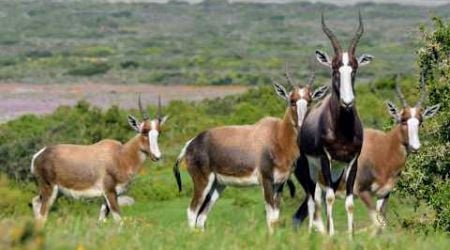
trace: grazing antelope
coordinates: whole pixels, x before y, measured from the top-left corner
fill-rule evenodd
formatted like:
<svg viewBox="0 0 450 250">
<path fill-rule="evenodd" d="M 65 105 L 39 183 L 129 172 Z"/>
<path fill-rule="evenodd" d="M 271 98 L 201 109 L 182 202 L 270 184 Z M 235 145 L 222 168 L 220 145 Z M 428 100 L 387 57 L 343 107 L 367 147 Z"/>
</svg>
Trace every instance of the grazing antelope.
<svg viewBox="0 0 450 250">
<path fill-rule="evenodd" d="M 182 188 L 179 170 L 179 163 L 186 158 L 187 169 L 193 181 L 194 191 L 191 202 L 187 210 L 188 224 L 191 228 L 198 228 L 203 230 L 209 212 L 227 185 L 238 186 L 262 185 L 265 202 L 266 218 L 269 232 L 273 232 L 274 225 L 279 219 L 279 188 L 286 181 L 292 170 L 293 165 L 299 154 L 297 143 L 298 125 L 302 124 L 307 110 L 307 105 L 313 100 L 317 100 L 324 96 L 329 87 L 323 86 L 312 92 L 311 81 L 305 86 L 297 86 L 291 81 L 286 67 L 286 79 L 294 88 L 288 93 L 283 86 L 275 82 L 274 87 L 277 94 L 287 102 L 287 107 L 283 119 L 268 117 L 264 118 L 252 125 L 230 126 L 214 128 L 201 133 L 187 143 L 178 157 L 174 168 L 174 172 L 180 193 Z"/>
<path fill-rule="evenodd" d="M 348 232 L 353 233 L 353 187 L 357 169 L 357 158 L 360 153 L 363 141 L 363 129 L 355 105 L 354 82 L 358 67 L 369 64 L 373 57 L 365 54 L 356 59 L 355 51 L 359 40 L 363 33 L 363 25 L 361 16 L 359 12 L 359 26 L 355 35 L 350 44 L 348 51 L 343 51 L 337 39 L 333 33 L 325 24 L 323 12 L 321 18 L 323 31 L 331 41 L 335 54 L 332 60 L 325 52 L 316 51 L 316 57 L 320 63 L 332 69 L 332 93 L 317 107 L 313 108 L 305 119 L 299 137 L 301 155 L 296 164 L 295 175 L 304 189 L 307 197 L 294 216 L 294 225 L 298 225 L 301 220 L 300 215 L 301 210 L 306 206 L 310 217 L 309 226 L 310 231 L 314 226 L 321 232 L 325 231 L 320 215 L 321 199 L 321 190 L 317 182 L 319 172 L 321 171 L 325 182 L 326 198 L 327 228 L 330 235 L 334 235 L 334 227 L 332 213 L 332 209 L 335 198 L 334 191 L 332 187 L 333 179 L 332 172 L 332 160 L 344 163 L 348 170 L 346 176 L 347 183 L 345 205 L 348 217 Z"/>
<path fill-rule="evenodd" d="M 91 145 L 81 145 L 61 144 L 45 147 L 33 156 L 31 164 L 31 171 L 36 178 L 39 186 L 40 194 L 31 200 L 35 218 L 45 223 L 50 208 L 54 202 L 59 191 L 75 198 L 104 196 L 107 206 L 102 206 L 99 219 L 103 220 L 111 210 L 114 220 L 121 221 L 120 212 L 117 196 L 125 191 L 131 180 L 140 169 L 142 164 L 148 155 L 153 161 L 159 161 L 161 154 L 158 144 L 158 139 L 161 127 L 168 117 L 161 117 L 161 105 L 159 100 L 158 118 L 151 120 L 143 110 L 139 95 L 138 105 L 143 118 L 141 123 L 132 115 L 128 115 L 128 123 L 138 134 L 124 144 L 114 140 L 106 139 Z"/>
</svg>

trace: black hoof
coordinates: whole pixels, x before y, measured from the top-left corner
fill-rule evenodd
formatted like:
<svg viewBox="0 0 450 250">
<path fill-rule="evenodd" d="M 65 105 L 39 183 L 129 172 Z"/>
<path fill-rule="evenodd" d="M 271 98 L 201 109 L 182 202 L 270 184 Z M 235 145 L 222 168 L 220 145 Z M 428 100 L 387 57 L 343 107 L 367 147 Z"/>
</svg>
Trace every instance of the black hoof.
<svg viewBox="0 0 450 250">
<path fill-rule="evenodd" d="M 298 230 L 300 226 L 303 221 L 301 219 L 294 217 L 292 218 L 293 228 L 296 232 Z"/>
</svg>

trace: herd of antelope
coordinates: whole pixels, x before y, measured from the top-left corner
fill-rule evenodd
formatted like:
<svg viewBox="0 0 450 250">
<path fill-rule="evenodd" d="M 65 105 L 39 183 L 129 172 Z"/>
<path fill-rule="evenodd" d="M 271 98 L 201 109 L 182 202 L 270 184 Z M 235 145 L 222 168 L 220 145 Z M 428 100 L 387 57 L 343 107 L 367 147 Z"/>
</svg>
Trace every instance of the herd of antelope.
<svg viewBox="0 0 450 250">
<path fill-rule="evenodd" d="M 434 116 L 439 110 L 439 104 L 423 109 L 422 104 L 425 97 L 425 76 L 420 77 L 420 98 L 413 107 L 408 104 L 396 79 L 396 94 L 403 105 L 400 110 L 391 102 L 387 102 L 388 113 L 394 118 L 396 124 L 389 132 L 384 132 L 363 127 L 356 108 L 355 79 L 358 68 L 371 63 L 373 56 L 366 54 L 356 57 L 356 47 L 364 31 L 362 19 L 359 13 L 359 26 L 347 50 L 343 49 L 336 36 L 326 25 L 322 13 L 321 22 L 323 31 L 331 42 L 334 52 L 333 56 L 318 50 L 314 53 L 319 63 L 331 69 L 331 85 L 313 89 L 314 75 L 303 85 L 293 82 L 286 64 L 284 76 L 290 87 L 289 91 L 276 80 L 273 85 L 276 93 L 287 104 L 283 118 L 266 117 L 251 125 L 227 126 L 212 128 L 197 135 L 187 142 L 178 157 L 173 170 L 180 193 L 182 188 L 179 164 L 184 161 L 193 183 L 193 195 L 186 212 L 189 228 L 203 230 L 209 213 L 226 186 L 244 186 L 261 185 L 265 204 L 266 220 L 269 232 L 273 232 L 280 215 L 280 195 L 286 182 L 294 193 L 295 186 L 289 178 L 292 172 L 305 191 L 305 198 L 292 218 L 295 227 L 309 217 L 309 231 L 314 230 L 331 235 L 335 233 L 333 217 L 333 206 L 337 192 L 344 192 L 349 234 L 354 232 L 354 195 L 359 197 L 367 207 L 371 221 L 378 230 L 386 226 L 385 211 L 387 201 L 404 167 L 408 154 L 420 150 L 419 128 L 423 120 Z M 158 144 L 158 138 L 167 117 L 162 115 L 160 98 L 156 117 L 152 120 L 144 110 L 139 95 L 138 106 L 142 116 L 142 122 L 129 114 L 128 123 L 138 133 L 126 143 L 106 139 L 91 145 L 78 145 L 62 144 L 45 147 L 32 157 L 31 168 L 39 187 L 39 195 L 33 198 L 31 203 L 36 219 L 44 223 L 59 191 L 73 197 L 104 197 L 105 203 L 101 205 L 99 220 L 103 221 L 111 213 L 114 220 L 121 221 L 120 206 L 127 202 L 121 197 L 147 157 L 157 162 L 162 156 Z M 326 205 L 326 228 L 321 218 L 322 202 Z"/>
</svg>

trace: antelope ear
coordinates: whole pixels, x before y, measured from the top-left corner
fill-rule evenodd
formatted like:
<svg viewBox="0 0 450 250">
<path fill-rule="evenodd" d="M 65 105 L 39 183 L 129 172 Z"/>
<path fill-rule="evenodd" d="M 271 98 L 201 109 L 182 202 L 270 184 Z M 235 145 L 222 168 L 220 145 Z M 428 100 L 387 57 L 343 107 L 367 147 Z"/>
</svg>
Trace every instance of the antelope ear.
<svg viewBox="0 0 450 250">
<path fill-rule="evenodd" d="M 361 55 L 358 59 L 358 66 L 364 66 L 370 64 L 374 57 L 375 56 L 373 56 L 369 54 L 365 54 Z"/>
<path fill-rule="evenodd" d="M 128 115 L 128 122 L 131 127 L 137 132 L 140 133 L 140 128 L 138 120 L 133 116 L 132 115 Z"/>
<path fill-rule="evenodd" d="M 290 100 L 289 99 L 289 98 L 288 94 L 286 90 L 282 85 L 275 82 L 273 84 L 275 90 L 278 95 L 286 101 Z"/>
<path fill-rule="evenodd" d="M 166 122 L 169 117 L 167 114 L 165 117 L 164 115 L 164 117 L 160 119 L 159 123 L 161 124 L 159 125 L 162 125 Z"/>
<path fill-rule="evenodd" d="M 437 104 L 430 107 L 428 107 L 424 110 L 426 111 L 423 111 L 422 115 L 424 119 L 427 119 L 432 117 L 438 112 L 440 108 L 440 104 Z"/>
<path fill-rule="evenodd" d="M 328 54 L 319 50 L 315 50 L 316 58 L 319 62 L 320 63 L 325 66 L 330 67 L 331 67 L 332 63 L 331 59 L 328 55 Z"/>
<path fill-rule="evenodd" d="M 388 110 L 389 113 L 397 122 L 400 121 L 400 118 L 398 110 L 396 106 L 392 102 L 388 101 L 386 103 Z"/>
<path fill-rule="evenodd" d="M 316 89 L 315 89 L 312 95 L 312 100 L 317 101 L 315 100 L 320 100 L 322 98 L 327 94 L 329 87 L 325 85 L 324 85 L 320 87 Z"/>
</svg>

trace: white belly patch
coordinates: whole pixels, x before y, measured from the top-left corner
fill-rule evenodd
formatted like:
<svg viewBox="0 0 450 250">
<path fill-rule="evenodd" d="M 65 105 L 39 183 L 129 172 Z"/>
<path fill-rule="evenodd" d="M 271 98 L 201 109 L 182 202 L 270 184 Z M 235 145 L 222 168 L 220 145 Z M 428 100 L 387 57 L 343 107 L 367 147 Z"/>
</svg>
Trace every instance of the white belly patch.
<svg viewBox="0 0 450 250">
<path fill-rule="evenodd" d="M 221 184 L 225 185 L 238 186 L 250 186 L 257 185 L 260 183 L 257 171 L 255 170 L 251 175 L 247 176 L 239 177 L 233 176 L 229 176 L 218 174 L 216 174 L 217 181 Z"/>
<path fill-rule="evenodd" d="M 92 187 L 87 189 L 82 190 L 78 190 L 70 189 L 60 186 L 58 186 L 58 189 L 64 194 L 71 197 L 76 199 L 83 198 L 89 198 L 98 197 L 103 195 L 103 188 L 100 186 L 95 185 L 95 186 Z"/>
</svg>

